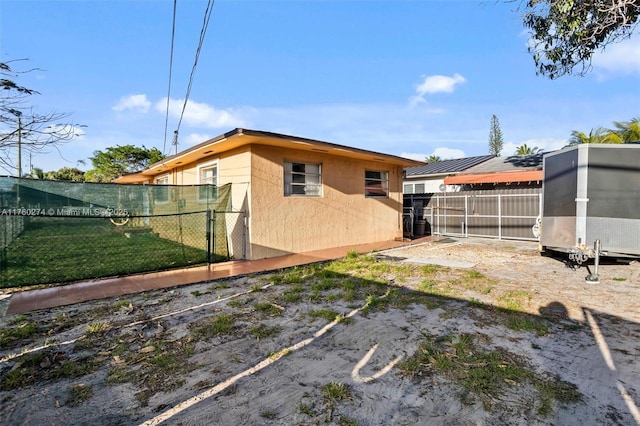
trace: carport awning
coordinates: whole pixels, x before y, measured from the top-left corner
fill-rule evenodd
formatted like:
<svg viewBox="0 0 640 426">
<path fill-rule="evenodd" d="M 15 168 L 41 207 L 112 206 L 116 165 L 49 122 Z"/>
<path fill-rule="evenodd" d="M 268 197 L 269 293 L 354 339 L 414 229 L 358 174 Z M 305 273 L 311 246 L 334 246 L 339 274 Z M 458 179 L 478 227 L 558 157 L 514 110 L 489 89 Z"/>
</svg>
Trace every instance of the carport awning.
<svg viewBox="0 0 640 426">
<path fill-rule="evenodd" d="M 448 185 L 459 184 L 471 184 L 494 183 L 506 183 L 525 182 L 542 181 L 542 170 L 525 170 L 523 171 L 501 172 L 495 173 L 461 174 L 445 178 L 444 183 Z"/>
</svg>

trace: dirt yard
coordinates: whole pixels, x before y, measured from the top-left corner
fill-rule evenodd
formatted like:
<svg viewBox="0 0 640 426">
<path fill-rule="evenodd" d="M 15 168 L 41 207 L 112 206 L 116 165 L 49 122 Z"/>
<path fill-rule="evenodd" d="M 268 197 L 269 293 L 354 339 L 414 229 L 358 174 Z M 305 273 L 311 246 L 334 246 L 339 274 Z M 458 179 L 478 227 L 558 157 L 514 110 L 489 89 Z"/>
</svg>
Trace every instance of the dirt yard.
<svg viewBox="0 0 640 426">
<path fill-rule="evenodd" d="M 551 425 L 640 424 L 640 263 L 602 262 L 599 285 L 585 283 L 586 267 L 574 268 L 559 259 L 540 256 L 534 243 L 448 239 L 371 255 L 350 255 L 341 261 L 228 280 L 205 283 L 0 318 L 0 424 L 113 425 L 148 424 L 219 425 L 476 425 L 480 424 Z"/>
</svg>

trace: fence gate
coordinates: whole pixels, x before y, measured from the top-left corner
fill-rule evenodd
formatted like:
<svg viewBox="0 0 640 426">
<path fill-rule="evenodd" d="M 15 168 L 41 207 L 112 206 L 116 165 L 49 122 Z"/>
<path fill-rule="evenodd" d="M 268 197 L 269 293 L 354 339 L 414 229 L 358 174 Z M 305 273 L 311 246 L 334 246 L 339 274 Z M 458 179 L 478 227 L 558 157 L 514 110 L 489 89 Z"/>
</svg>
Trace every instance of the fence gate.
<svg viewBox="0 0 640 426">
<path fill-rule="evenodd" d="M 496 191 L 472 191 L 445 193 L 424 194 L 405 196 L 405 209 L 410 202 L 412 205 L 413 217 L 409 219 L 409 214 L 405 211 L 405 219 L 411 220 L 414 225 L 410 227 L 405 225 L 405 229 L 410 228 L 414 236 L 421 236 L 420 232 L 416 232 L 416 225 L 422 219 L 426 220 L 427 234 L 466 237 L 486 237 L 502 239 L 537 240 L 532 231 L 540 212 L 541 189 L 537 188 Z M 424 206 L 424 213 L 420 216 L 414 204 L 418 201 Z"/>
<path fill-rule="evenodd" d="M 213 263 L 226 260 L 240 260 L 246 258 L 246 216 L 245 212 L 229 211 L 222 211 L 208 210 L 207 233 L 208 246 L 207 253 L 208 262 Z"/>
</svg>

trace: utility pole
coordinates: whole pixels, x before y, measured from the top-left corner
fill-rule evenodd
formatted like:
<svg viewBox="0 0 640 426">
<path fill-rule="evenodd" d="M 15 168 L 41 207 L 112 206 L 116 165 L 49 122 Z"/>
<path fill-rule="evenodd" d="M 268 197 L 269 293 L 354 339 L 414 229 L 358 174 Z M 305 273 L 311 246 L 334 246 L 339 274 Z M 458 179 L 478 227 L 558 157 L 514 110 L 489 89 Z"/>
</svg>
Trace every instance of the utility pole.
<svg viewBox="0 0 640 426">
<path fill-rule="evenodd" d="M 18 178 L 22 178 L 22 166 L 21 162 L 22 158 L 21 149 L 21 114 L 18 114 L 18 134 L 17 147 L 18 151 L 17 160 L 17 168 Z"/>
</svg>

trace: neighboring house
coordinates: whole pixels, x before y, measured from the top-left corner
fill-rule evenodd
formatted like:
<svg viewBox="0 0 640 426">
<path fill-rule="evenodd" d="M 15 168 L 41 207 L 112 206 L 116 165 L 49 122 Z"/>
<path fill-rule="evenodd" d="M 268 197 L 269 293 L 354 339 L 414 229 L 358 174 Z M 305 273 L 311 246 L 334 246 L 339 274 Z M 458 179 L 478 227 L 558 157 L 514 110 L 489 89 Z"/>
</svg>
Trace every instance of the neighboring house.
<svg viewBox="0 0 640 426">
<path fill-rule="evenodd" d="M 258 259 L 328 248 L 391 240 L 402 238 L 402 187 L 403 169 L 424 163 L 395 156 L 314 140 L 274 133 L 244 129 L 235 129 L 164 159 L 141 172 L 116 179 L 116 183 L 162 184 L 177 185 L 212 184 L 217 186 L 231 184 L 231 206 L 234 211 L 243 211 L 246 215 L 244 234 L 247 259 Z M 213 194 L 202 194 L 207 198 Z"/>
<path fill-rule="evenodd" d="M 542 188 L 542 163 L 543 156 L 547 153 L 538 153 L 527 155 L 517 155 L 506 157 L 495 157 L 487 161 L 470 168 L 454 176 L 449 176 L 444 179 L 444 184 L 448 186 L 453 185 L 460 187 L 464 190 L 488 190 L 510 188 Z"/>
<path fill-rule="evenodd" d="M 493 155 L 485 155 L 456 159 L 439 161 L 416 167 L 412 167 L 405 169 L 405 176 L 403 186 L 403 190 L 404 194 L 420 194 L 453 191 L 459 190 L 458 186 L 445 187 L 445 178 L 459 173 L 479 164 L 495 158 Z"/>
</svg>

